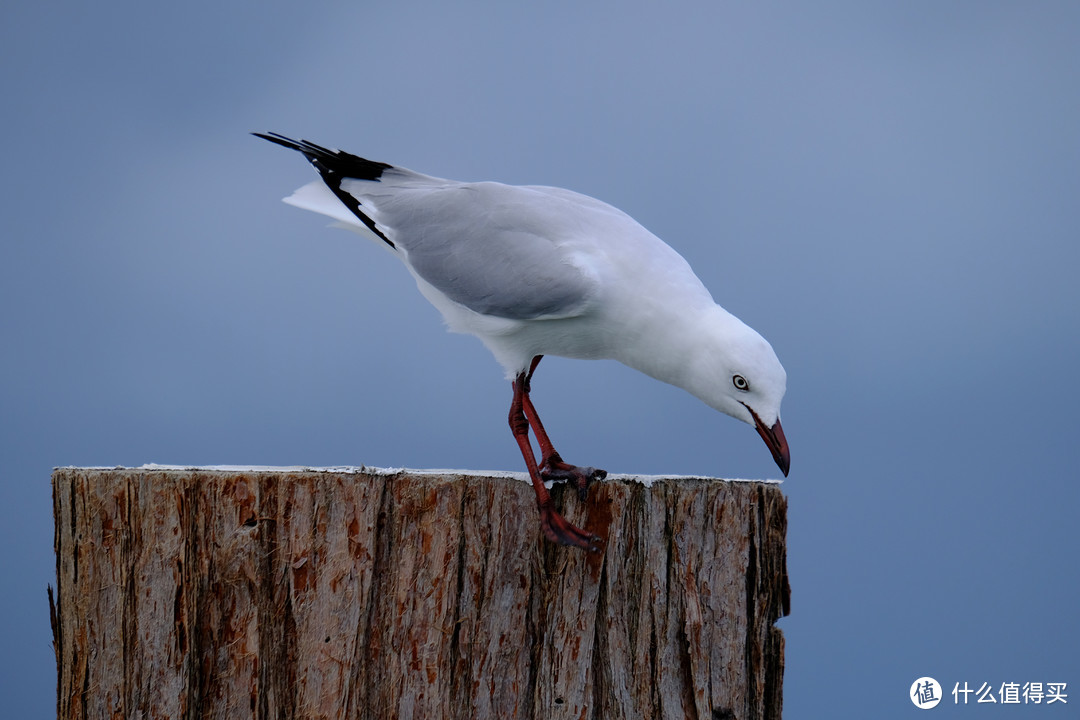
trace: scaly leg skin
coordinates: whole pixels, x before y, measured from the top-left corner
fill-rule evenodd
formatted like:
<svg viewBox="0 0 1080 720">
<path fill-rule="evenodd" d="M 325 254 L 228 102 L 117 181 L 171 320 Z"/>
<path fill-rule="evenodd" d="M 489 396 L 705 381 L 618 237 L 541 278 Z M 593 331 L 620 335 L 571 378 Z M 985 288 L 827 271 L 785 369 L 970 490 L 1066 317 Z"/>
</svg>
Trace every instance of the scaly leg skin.
<svg viewBox="0 0 1080 720">
<path fill-rule="evenodd" d="M 543 355 L 533 358 L 530 368 L 524 378 L 524 384 L 522 402 L 524 412 L 540 446 L 542 460 L 539 466 L 540 475 L 544 481 L 571 481 L 577 486 L 579 499 L 586 500 L 589 482 L 603 480 L 607 474 L 605 470 L 589 467 L 576 466 L 565 462 L 554 448 L 532 403 L 529 395 L 532 376 Z"/>
<path fill-rule="evenodd" d="M 607 474 L 605 470 L 589 467 L 576 466 L 564 462 L 557 452 L 553 452 L 544 458 L 539 468 L 541 477 L 546 481 L 572 481 L 577 488 L 579 499 L 586 500 L 589 483 L 603 480 Z"/>
<path fill-rule="evenodd" d="M 528 380 L 540 357 L 533 360 L 532 368 L 528 374 L 522 372 L 513 383 L 514 394 L 509 416 L 509 423 L 520 450 L 525 461 L 536 496 L 542 531 L 549 540 L 557 543 L 574 546 L 593 552 L 599 552 L 600 548 L 596 544 L 602 539 L 569 523 L 554 508 L 552 500 L 545 486 L 528 437 L 530 421 L 525 412 L 526 402 L 531 409 L 531 404 L 528 400 Z"/>
</svg>

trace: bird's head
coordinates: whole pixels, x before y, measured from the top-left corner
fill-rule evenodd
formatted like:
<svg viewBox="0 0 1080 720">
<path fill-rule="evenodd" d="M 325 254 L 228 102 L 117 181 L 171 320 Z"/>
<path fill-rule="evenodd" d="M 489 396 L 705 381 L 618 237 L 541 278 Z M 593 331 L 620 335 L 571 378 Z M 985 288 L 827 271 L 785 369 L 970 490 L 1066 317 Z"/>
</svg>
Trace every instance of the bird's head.
<svg viewBox="0 0 1080 720">
<path fill-rule="evenodd" d="M 724 326 L 708 353 L 700 355 L 696 360 L 698 380 L 695 393 L 710 406 L 755 427 L 769 449 L 778 466 L 786 477 L 790 466 L 790 453 L 780 420 L 781 403 L 786 390 L 786 373 L 769 343 L 755 331 L 729 314 L 724 320 Z"/>
</svg>

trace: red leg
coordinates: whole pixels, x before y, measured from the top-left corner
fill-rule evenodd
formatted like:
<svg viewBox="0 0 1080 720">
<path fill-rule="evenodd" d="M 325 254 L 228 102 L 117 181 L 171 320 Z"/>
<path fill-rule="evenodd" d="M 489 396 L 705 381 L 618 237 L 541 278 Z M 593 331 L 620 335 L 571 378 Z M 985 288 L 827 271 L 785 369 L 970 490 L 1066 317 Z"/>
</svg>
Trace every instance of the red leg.
<svg viewBox="0 0 1080 720">
<path fill-rule="evenodd" d="M 530 423 L 524 409 L 528 399 L 528 384 L 530 374 L 521 373 L 513 383 L 514 394 L 509 416 L 509 424 L 525 461 L 536 496 L 540 517 L 542 530 L 547 538 L 553 542 L 580 547 L 597 553 L 600 549 L 595 545 L 599 538 L 569 523 L 554 509 L 552 500 L 541 476 L 528 436 Z M 538 359 L 532 364 L 534 369 Z"/>
<path fill-rule="evenodd" d="M 591 481 L 604 479 L 607 475 L 606 471 L 590 467 L 579 467 L 565 462 L 554 448 L 532 403 L 529 395 L 532 376 L 543 355 L 534 358 L 527 373 L 524 377 L 524 391 L 522 400 L 523 410 L 537 440 L 541 450 L 540 475 L 545 481 L 554 480 L 573 481 L 578 489 L 579 499 L 586 499 L 588 486 Z"/>
</svg>

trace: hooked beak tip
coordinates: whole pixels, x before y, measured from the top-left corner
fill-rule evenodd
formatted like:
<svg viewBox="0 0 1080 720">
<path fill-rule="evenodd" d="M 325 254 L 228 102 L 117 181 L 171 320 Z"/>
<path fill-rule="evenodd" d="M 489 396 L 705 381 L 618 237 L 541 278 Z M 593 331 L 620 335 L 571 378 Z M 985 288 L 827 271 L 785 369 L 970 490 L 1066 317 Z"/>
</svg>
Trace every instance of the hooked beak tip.
<svg viewBox="0 0 1080 720">
<path fill-rule="evenodd" d="M 748 405 L 747 407 L 753 417 L 756 429 L 768 447 L 777 465 L 786 478 L 790 468 L 790 453 L 788 444 L 779 417 L 772 427 L 768 427 Z"/>
<path fill-rule="evenodd" d="M 780 422 L 778 418 L 776 423 L 763 434 L 775 461 L 785 477 L 787 477 L 790 469 L 790 454 L 789 447 Z"/>
</svg>

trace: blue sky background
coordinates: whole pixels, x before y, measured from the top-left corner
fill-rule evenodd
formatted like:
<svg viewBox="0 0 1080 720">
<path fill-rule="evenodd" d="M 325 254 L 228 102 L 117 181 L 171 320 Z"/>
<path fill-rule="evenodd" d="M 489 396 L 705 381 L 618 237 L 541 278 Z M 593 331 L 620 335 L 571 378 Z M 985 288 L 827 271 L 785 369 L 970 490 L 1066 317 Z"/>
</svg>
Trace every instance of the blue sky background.
<svg viewBox="0 0 1080 720">
<path fill-rule="evenodd" d="M 719 302 L 769 338 L 790 375 L 783 417 L 793 457 L 788 494 L 792 615 L 780 622 L 787 638 L 786 717 L 906 717 L 919 712 L 905 697 L 919 675 L 953 683 L 1069 682 L 1070 705 L 971 708 L 980 717 L 1067 717 L 1080 702 L 1077 545 L 1080 311 L 1080 5 L 1069 2 L 674 3 L 496 3 L 8 3 L 0 11 L 4 157 L 0 170 L 0 563 L 0 706 L 9 717 L 45 718 L 54 712 L 55 675 L 44 587 L 54 579 L 49 471 L 60 465 L 219 464 L 351 464 L 522 469 L 506 423 L 510 386 L 478 340 L 447 334 L 402 267 L 375 246 L 278 200 L 315 176 L 302 158 L 246 134 L 271 129 L 443 177 L 563 186 L 598 197 L 628 212 L 686 256 Z M 778 471 L 753 429 L 710 410 L 690 396 L 612 363 L 549 359 L 534 380 L 534 399 L 564 457 L 613 471 L 774 478 Z M 936 713 L 959 715 L 950 695 Z"/>
</svg>

